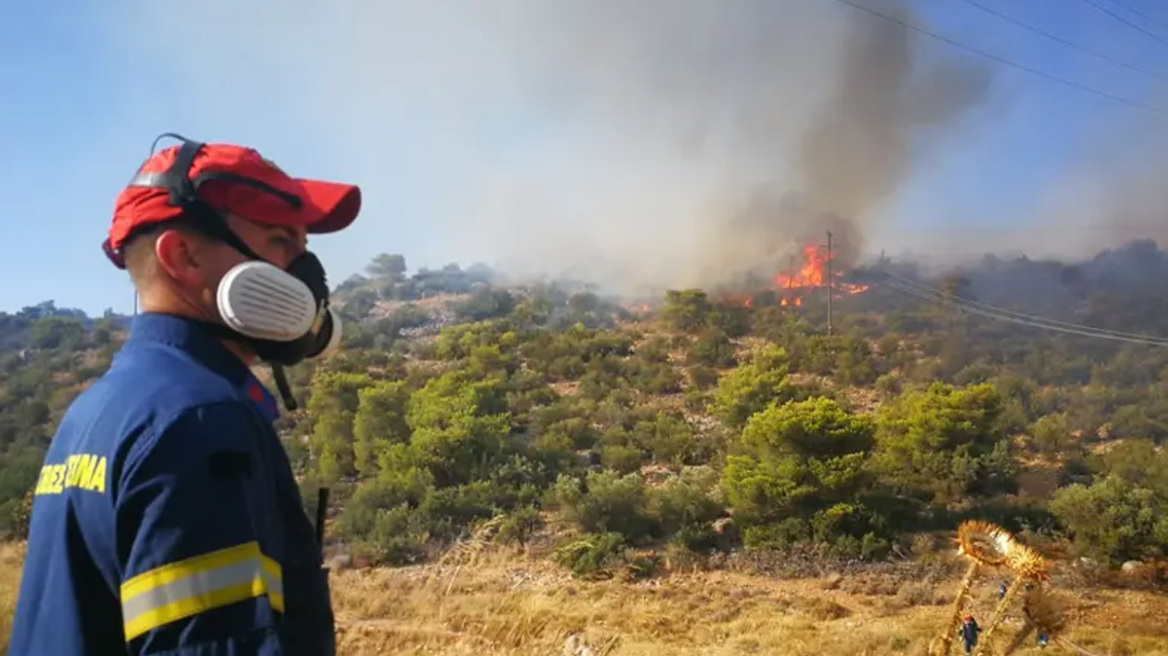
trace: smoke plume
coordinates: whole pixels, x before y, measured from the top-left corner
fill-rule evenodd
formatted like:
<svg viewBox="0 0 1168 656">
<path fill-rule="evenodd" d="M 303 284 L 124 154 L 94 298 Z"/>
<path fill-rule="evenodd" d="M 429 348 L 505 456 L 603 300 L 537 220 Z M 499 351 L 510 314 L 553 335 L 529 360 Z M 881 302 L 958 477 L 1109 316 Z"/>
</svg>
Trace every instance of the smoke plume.
<svg viewBox="0 0 1168 656">
<path fill-rule="evenodd" d="M 204 120 L 229 121 L 269 141 L 312 135 L 323 159 L 345 163 L 367 188 L 365 231 L 347 242 L 347 261 L 364 262 L 380 251 L 404 252 L 411 261 L 486 261 L 518 274 L 571 274 L 619 291 L 720 282 L 750 272 L 774 275 L 806 244 L 833 229 L 839 258 L 852 261 L 862 253 L 865 232 L 885 215 L 913 169 L 953 138 L 974 129 L 969 112 L 984 101 L 992 79 L 987 69 L 935 46 L 924 47 L 915 33 L 839 3 L 816 0 L 613 0 L 410 2 L 403 0 L 350 0 L 316 11 L 295 2 L 249 16 L 225 0 L 189 5 L 141 4 L 138 28 L 122 36 L 171 61 Z M 877 3 L 880 10 L 923 25 L 900 0 Z M 215 48 L 194 43 L 214 33 Z"/>
<path fill-rule="evenodd" d="M 852 22 L 842 45 L 841 60 L 831 73 L 827 95 L 809 121 L 796 150 L 795 175 L 758 189 L 731 223 L 728 232 L 737 236 L 725 256 L 732 261 L 750 243 L 767 267 L 766 255 L 789 256 L 794 249 L 810 240 L 822 240 L 825 230 L 834 232 L 837 259 L 852 264 L 862 251 L 865 224 L 876 219 L 912 172 L 912 163 L 953 136 L 965 111 L 976 106 L 988 90 L 991 79 L 989 68 L 958 59 L 934 59 L 920 72 L 918 35 L 895 24 L 875 21 L 869 15 Z M 912 23 L 910 12 L 901 4 L 896 16 Z M 713 268 L 726 271 L 720 262 Z"/>
</svg>

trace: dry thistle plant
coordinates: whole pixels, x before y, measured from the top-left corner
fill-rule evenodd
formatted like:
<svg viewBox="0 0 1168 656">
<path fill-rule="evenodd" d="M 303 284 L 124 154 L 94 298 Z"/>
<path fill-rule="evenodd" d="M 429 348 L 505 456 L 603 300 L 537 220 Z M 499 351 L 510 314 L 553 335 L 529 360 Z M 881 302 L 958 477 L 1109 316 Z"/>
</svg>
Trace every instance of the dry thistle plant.
<svg viewBox="0 0 1168 656">
<path fill-rule="evenodd" d="M 929 653 L 933 656 L 947 656 L 961 620 L 961 610 L 970 593 L 970 589 L 981 566 L 1004 567 L 1013 572 L 1016 577 L 998 604 L 979 644 L 978 654 L 985 653 L 1011 602 L 1020 590 L 1040 588 L 1041 583 L 1049 578 L 1049 566 L 1037 551 L 1015 539 L 1013 535 L 1001 527 L 985 521 L 971 520 L 959 525 L 957 537 L 958 553 L 971 561 L 970 566 L 956 594 L 951 611 L 941 632 L 930 645 Z M 1038 596 L 1032 604 L 1040 604 Z"/>
</svg>

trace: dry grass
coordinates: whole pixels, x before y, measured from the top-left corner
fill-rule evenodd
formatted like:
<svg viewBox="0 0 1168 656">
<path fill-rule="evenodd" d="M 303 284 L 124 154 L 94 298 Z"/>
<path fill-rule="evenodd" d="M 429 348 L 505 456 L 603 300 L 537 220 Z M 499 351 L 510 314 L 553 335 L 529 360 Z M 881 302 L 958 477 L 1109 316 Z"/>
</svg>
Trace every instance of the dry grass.
<svg viewBox="0 0 1168 656">
<path fill-rule="evenodd" d="M 937 585 L 895 577 L 831 575 L 814 579 L 780 580 L 745 573 L 722 571 L 669 576 L 639 583 L 575 581 L 559 568 L 542 560 L 486 551 L 436 565 L 333 573 L 332 584 L 338 627 L 338 652 L 347 656 L 406 654 L 505 656 L 555 656 L 586 651 L 564 651 L 569 636 L 577 635 L 598 656 L 714 656 L 748 654 L 875 656 L 885 654 L 920 655 L 946 617 L 948 601 L 959 585 L 958 576 Z M 1068 638 L 1095 654 L 1168 656 L 1168 598 L 1144 591 L 1086 590 L 1070 599 Z M 5 650 L 18 581 L 22 547 L 1 546 L 0 604 L 4 605 L 0 633 L 0 653 Z M 996 601 L 996 582 L 982 578 L 970 602 L 974 614 L 988 618 Z M 1002 644 L 1020 627 L 1020 608 L 1006 616 Z M 1038 654 L 1029 641 L 1014 654 Z M 1054 644 L 1042 654 L 1074 653 Z"/>
<path fill-rule="evenodd" d="M 579 634 L 596 653 L 639 655 L 780 653 L 785 654 L 890 653 L 894 639 L 903 651 L 930 625 L 929 609 L 909 610 L 896 620 L 904 635 L 888 632 L 877 617 L 879 603 L 863 604 L 842 591 L 825 591 L 820 581 L 780 582 L 729 572 L 700 573 L 639 583 L 573 581 L 558 569 L 538 562 L 491 555 L 475 565 L 339 573 L 334 581 L 340 638 L 339 650 L 347 654 L 560 654 L 569 635 Z"/>
<path fill-rule="evenodd" d="M 0 543 L 0 653 L 8 653 L 12 617 L 15 610 L 17 596 L 24 553 L 24 544 Z"/>
<path fill-rule="evenodd" d="M 542 561 L 488 553 L 471 563 L 384 570 L 342 572 L 334 576 L 334 598 L 338 616 L 340 652 L 358 656 L 376 654 L 562 655 L 567 637 L 578 634 L 597 654 L 632 656 L 764 654 L 920 655 L 946 619 L 948 603 L 960 583 L 956 577 L 936 585 L 890 578 L 883 584 L 848 585 L 850 578 L 833 575 L 815 579 L 777 580 L 743 573 L 720 571 L 671 576 L 639 583 L 577 581 Z M 1128 591 L 1094 591 L 1072 610 L 1067 638 L 1097 654 L 1168 655 L 1168 599 L 1154 594 Z M 996 580 L 979 579 L 968 609 L 987 620 L 997 602 Z M 1000 640 L 1003 646 L 1022 625 L 1021 607 L 1006 615 Z M 1040 654 L 1029 641 L 1014 654 Z M 1072 653 L 1054 645 L 1042 654 Z"/>
</svg>

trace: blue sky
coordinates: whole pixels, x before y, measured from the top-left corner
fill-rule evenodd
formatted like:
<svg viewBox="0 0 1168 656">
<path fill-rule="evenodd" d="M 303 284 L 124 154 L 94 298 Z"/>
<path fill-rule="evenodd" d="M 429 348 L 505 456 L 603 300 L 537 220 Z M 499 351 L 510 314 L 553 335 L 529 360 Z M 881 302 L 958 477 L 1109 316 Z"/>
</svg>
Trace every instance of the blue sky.
<svg viewBox="0 0 1168 656">
<path fill-rule="evenodd" d="M 639 76 L 659 69 L 627 65 L 627 50 L 616 64 L 626 87 L 596 79 L 577 84 L 571 74 L 602 75 L 574 60 L 558 67 L 566 47 L 531 35 L 533 23 L 456 2 L 422 8 L 404 2 L 280 2 L 134 3 L 111 0 L 100 3 L 9 3 L 0 22 L 0 193 L 6 201 L 6 252 L 0 263 L 0 310 L 11 311 L 48 299 L 97 314 L 108 307 L 128 312 L 133 298 L 127 277 L 104 260 L 100 248 L 116 196 L 160 132 L 175 131 L 197 139 L 249 143 L 294 174 L 356 181 L 365 187 L 366 211 L 350 231 L 314 242 L 336 282 L 358 271 L 378 252 L 402 252 L 413 266 L 500 260 L 512 254 L 501 243 L 532 238 L 531 249 L 555 258 L 589 239 L 600 243 L 623 231 L 652 238 L 664 225 L 619 218 L 631 208 L 657 207 L 654 194 L 719 174 L 717 165 L 678 165 L 661 145 L 669 131 L 641 121 L 668 105 L 652 94 L 576 106 L 574 98 L 638 88 Z M 1005 249 L 1027 208 L 1046 203 L 1062 179 L 1107 179 L 1089 166 L 1102 144 L 1128 129 L 1157 140 L 1166 118 L 1082 93 L 995 63 L 992 95 L 965 133 L 916 163 L 911 175 L 868 238 L 874 245 L 933 245 L 980 236 Z M 940 33 L 1001 56 L 1139 102 L 1168 105 L 1161 83 L 1094 59 L 995 18 L 960 0 L 928 0 L 917 21 Z M 1069 40 L 1168 77 L 1168 47 L 1076 0 L 977 0 Z M 639 246 L 667 270 L 685 251 Z M 1123 1 L 1168 24 L 1168 8 L 1150 0 Z M 815 24 L 828 26 L 855 11 L 832 2 Z M 1168 30 L 1105 0 L 1098 0 L 1167 39 Z M 925 40 L 918 55 L 974 56 Z M 516 218 L 517 208 L 546 208 L 545 219 Z M 575 199 L 595 213 L 585 221 L 574 214 Z M 549 82 L 533 93 L 523 81 L 540 77 Z M 1075 232 L 1093 220 L 1088 214 L 1064 229 Z M 863 0 L 863 4 L 886 12 L 887 0 Z M 619 212 L 596 196 L 621 198 Z M 495 43 L 509 39 L 521 42 L 505 52 Z M 791 6 L 830 0 L 785 0 Z"/>
</svg>

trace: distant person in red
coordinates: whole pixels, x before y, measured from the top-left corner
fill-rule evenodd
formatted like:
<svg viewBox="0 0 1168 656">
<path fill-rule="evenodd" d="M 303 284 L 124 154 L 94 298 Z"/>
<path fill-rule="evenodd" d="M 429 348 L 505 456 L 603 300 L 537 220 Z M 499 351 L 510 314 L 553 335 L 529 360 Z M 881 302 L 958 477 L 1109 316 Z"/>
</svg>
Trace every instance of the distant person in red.
<svg viewBox="0 0 1168 656">
<path fill-rule="evenodd" d="M 129 337 L 106 373 L 71 404 L 52 442 L 35 491 L 27 553 L 8 653 L 17 656 L 148 655 L 161 656 L 334 656 L 334 623 L 326 572 L 286 454 L 271 424 L 279 410 L 249 368 L 259 360 L 272 365 L 278 384 L 284 383 L 281 368 L 324 353 L 340 342 L 340 320 L 328 306 L 329 294 L 323 266 L 307 248 L 307 235 L 342 230 L 358 216 L 361 198 L 356 186 L 292 178 L 248 147 L 203 143 L 183 141 L 150 157 L 119 196 L 104 250 L 116 267 L 128 270 L 144 311 L 134 318 Z"/>
</svg>

